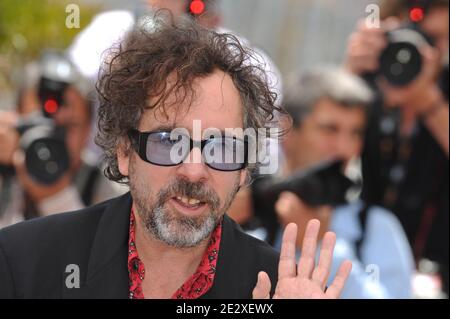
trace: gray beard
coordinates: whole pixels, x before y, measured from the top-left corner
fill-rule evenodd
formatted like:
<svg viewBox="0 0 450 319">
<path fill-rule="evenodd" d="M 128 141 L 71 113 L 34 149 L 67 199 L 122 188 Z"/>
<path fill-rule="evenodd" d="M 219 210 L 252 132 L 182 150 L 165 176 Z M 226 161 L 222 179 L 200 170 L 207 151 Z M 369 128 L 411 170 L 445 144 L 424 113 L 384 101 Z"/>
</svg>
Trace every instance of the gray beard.
<svg viewBox="0 0 450 319">
<path fill-rule="evenodd" d="M 154 209 L 145 222 L 146 229 L 149 231 L 154 238 L 170 246 L 178 248 L 187 248 L 196 247 L 211 234 L 219 222 L 222 215 L 216 214 L 212 212 L 202 221 L 196 222 L 192 218 L 184 217 L 169 218 L 170 212 L 163 207 L 159 206 Z"/>
<path fill-rule="evenodd" d="M 130 190 L 139 215 L 145 226 L 145 228 L 153 238 L 164 243 L 169 246 L 177 248 L 190 248 L 198 246 L 201 242 L 208 238 L 220 222 L 223 216 L 230 206 L 239 188 L 239 178 L 224 202 L 224 205 L 220 209 L 220 201 L 217 195 L 213 190 L 207 189 L 202 185 L 198 183 L 191 183 L 185 180 L 177 180 L 159 192 L 156 197 L 156 201 L 148 202 L 151 199 L 149 187 L 135 185 L 132 181 L 136 179 L 130 178 Z M 196 197 L 200 198 L 208 204 L 210 210 L 207 216 L 193 217 L 183 216 L 167 207 L 167 201 L 174 196 L 174 191 L 181 192 L 190 197 Z"/>
</svg>

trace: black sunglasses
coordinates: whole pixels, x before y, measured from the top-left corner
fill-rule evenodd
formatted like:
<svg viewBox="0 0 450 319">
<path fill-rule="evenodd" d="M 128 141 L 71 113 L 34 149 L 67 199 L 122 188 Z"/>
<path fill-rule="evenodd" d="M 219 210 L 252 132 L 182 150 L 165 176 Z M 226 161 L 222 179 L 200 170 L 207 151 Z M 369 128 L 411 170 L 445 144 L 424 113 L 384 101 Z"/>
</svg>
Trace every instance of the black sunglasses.
<svg viewBox="0 0 450 319">
<path fill-rule="evenodd" d="M 220 171 L 236 171 L 244 169 L 247 165 L 248 151 L 248 143 L 246 139 L 242 140 L 235 137 L 222 136 L 220 137 L 212 136 L 208 139 L 200 141 L 194 141 L 187 135 L 178 133 L 172 134 L 168 131 L 142 132 L 134 129 L 127 132 L 133 148 L 138 154 L 142 160 L 155 165 L 162 166 L 176 166 L 181 164 L 191 152 L 194 147 L 200 148 L 203 160 L 206 165 L 211 168 Z"/>
</svg>

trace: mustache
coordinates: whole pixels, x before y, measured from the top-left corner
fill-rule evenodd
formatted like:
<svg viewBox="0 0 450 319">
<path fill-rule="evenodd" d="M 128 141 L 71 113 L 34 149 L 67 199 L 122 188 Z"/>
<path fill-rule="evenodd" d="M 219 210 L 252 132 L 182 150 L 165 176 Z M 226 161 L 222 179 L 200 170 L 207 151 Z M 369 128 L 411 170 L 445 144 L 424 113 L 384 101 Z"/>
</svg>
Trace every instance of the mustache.
<svg viewBox="0 0 450 319">
<path fill-rule="evenodd" d="M 158 195 L 159 201 L 161 203 L 165 202 L 171 198 L 177 196 L 182 196 L 199 199 L 198 200 L 207 204 L 214 210 L 218 209 L 220 206 L 220 201 L 219 197 L 215 191 L 207 187 L 204 183 L 198 182 L 191 182 L 185 179 L 178 178 L 169 184 L 169 186 L 161 190 Z"/>
</svg>

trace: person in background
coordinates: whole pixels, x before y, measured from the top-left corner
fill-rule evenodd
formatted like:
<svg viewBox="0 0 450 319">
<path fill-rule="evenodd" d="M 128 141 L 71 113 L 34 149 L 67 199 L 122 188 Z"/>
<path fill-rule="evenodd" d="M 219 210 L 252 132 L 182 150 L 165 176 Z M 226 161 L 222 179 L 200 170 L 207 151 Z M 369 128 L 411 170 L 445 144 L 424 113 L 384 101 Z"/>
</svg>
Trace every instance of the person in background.
<svg viewBox="0 0 450 319">
<path fill-rule="evenodd" d="M 449 161 L 448 57 L 449 47 L 449 0 L 410 1 L 404 0 L 387 0 L 381 2 L 382 21 L 381 28 L 369 28 L 363 21 L 350 37 L 345 62 L 346 69 L 365 78 L 372 87 L 376 88 L 380 96 L 371 109 L 362 160 L 364 185 L 363 196 L 368 203 L 384 206 L 393 211 L 398 217 L 406 232 L 417 263 L 424 259 L 438 263 L 443 289 L 448 294 L 449 252 Z M 429 38 L 431 45 L 424 45 L 420 48 L 424 62 L 419 75 L 409 84 L 399 87 L 388 84 L 384 78 L 376 75 L 380 67 L 380 56 L 388 44 L 386 32 L 413 21 L 412 11 L 417 4 L 422 6 L 423 18 L 415 23 L 416 27 Z"/>
<path fill-rule="evenodd" d="M 65 65 L 69 63 L 63 55 L 52 53 L 42 59 L 41 63 L 29 65 L 25 71 L 25 81 L 19 91 L 17 111 L 11 112 L 2 112 L 0 119 L 0 162 L 2 174 L 0 176 L 0 228 L 25 219 L 48 215 L 58 212 L 79 209 L 92 204 L 100 202 L 125 192 L 106 179 L 102 174 L 100 164 L 95 161 L 85 149 L 90 131 L 92 117 L 91 102 L 81 79 L 75 76 L 77 70 L 73 69 L 73 81 L 63 91 L 63 103 L 52 117 L 56 126 L 64 128 L 64 139 L 69 157 L 69 169 L 57 180 L 48 184 L 43 184 L 31 176 L 26 167 L 24 151 L 20 146 L 20 135 L 15 127 L 25 120 L 42 116 L 43 104 L 39 97 L 38 88 L 41 78 L 48 78 L 57 79 L 55 64 Z"/>
<path fill-rule="evenodd" d="M 302 239 L 308 222 L 313 219 L 319 219 L 322 225 L 319 234 L 319 239 L 326 232 L 330 230 L 336 233 L 337 239 L 333 263 L 332 274 L 343 259 L 352 259 L 353 268 L 341 298 L 411 298 L 411 281 L 414 264 L 410 248 L 402 227 L 396 218 L 391 212 L 376 206 L 369 206 L 361 200 L 333 207 L 324 205 L 315 207 L 308 206 L 301 198 L 290 192 L 283 192 L 273 208 L 256 207 L 254 212 L 266 211 L 266 218 L 270 213 L 269 229 L 274 229 L 273 246 L 280 250 L 282 229 L 287 224 L 294 223 L 298 224 L 297 256 L 301 256 Z M 355 158 L 359 157 L 363 147 L 366 113 L 374 95 L 364 81 L 348 72 L 334 67 L 314 68 L 300 74 L 295 74 L 287 84 L 284 96 L 284 106 L 293 119 L 293 128 L 281 141 L 286 163 L 281 168 L 281 176 L 288 177 L 300 170 L 305 170 L 324 161 L 340 159 L 347 168 Z M 264 205 L 264 198 L 257 200 Z M 272 228 L 270 224 L 279 226 Z"/>
</svg>

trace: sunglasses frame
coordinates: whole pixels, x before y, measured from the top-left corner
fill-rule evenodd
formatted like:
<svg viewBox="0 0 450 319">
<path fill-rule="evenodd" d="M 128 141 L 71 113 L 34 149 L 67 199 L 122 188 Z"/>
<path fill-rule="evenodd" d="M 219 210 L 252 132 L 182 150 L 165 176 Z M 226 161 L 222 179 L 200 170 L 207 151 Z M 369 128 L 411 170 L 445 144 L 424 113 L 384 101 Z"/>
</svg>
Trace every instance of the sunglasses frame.
<svg viewBox="0 0 450 319">
<path fill-rule="evenodd" d="M 152 134 L 163 133 L 171 133 L 165 130 L 157 131 L 152 131 L 142 132 L 136 129 L 132 129 L 128 131 L 128 136 L 130 140 L 132 146 L 134 150 L 139 156 L 142 160 L 146 162 L 157 166 L 168 167 L 172 167 L 177 166 L 182 164 L 184 160 L 177 164 L 161 164 L 153 162 L 147 158 L 146 150 L 148 137 Z M 244 162 L 242 163 L 242 167 L 238 168 L 239 169 L 227 170 L 219 169 L 214 167 L 209 163 L 203 161 L 203 163 L 212 169 L 219 171 L 228 172 L 239 171 L 245 169 L 248 165 L 248 142 L 246 136 L 243 141 L 245 147 L 244 150 Z M 199 147 L 202 153 L 202 160 L 203 158 L 203 151 L 204 147 L 208 144 L 209 139 L 203 140 L 197 142 L 193 140 L 189 137 L 190 143 L 188 156 L 192 151 L 194 147 Z M 222 137 L 223 140 L 226 137 Z"/>
</svg>

